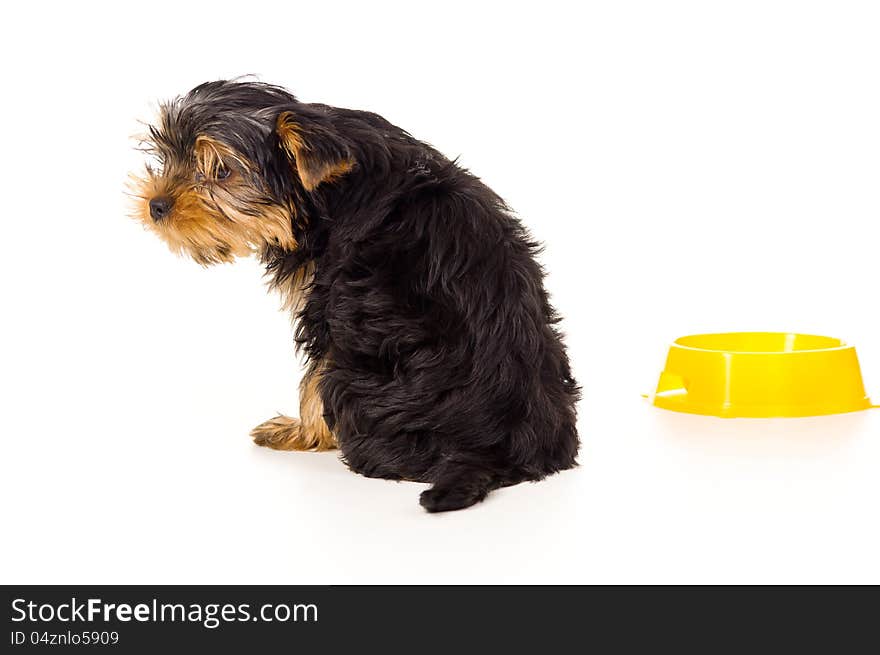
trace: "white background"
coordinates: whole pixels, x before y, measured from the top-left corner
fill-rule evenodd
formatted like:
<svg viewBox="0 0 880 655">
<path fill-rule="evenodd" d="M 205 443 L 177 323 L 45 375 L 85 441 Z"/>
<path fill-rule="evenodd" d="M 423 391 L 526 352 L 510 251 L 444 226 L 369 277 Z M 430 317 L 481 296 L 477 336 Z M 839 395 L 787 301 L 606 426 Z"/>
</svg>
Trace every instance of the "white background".
<svg viewBox="0 0 880 655">
<path fill-rule="evenodd" d="M 880 410 L 814 419 L 726 421 L 657 411 L 639 397 L 654 387 L 669 341 L 684 334 L 715 330 L 788 330 L 840 336 L 858 347 L 868 389 L 880 401 L 880 314 L 877 301 L 880 198 L 880 10 L 871 2 L 767 2 L 441 3 L 235 2 L 8 5 L 2 30 L 2 241 L 2 416 L 0 581 L 10 583 L 880 582 Z M 546 249 L 543 259 L 584 396 L 580 409 L 581 467 L 543 482 L 499 491 L 473 510 L 431 516 L 416 504 L 421 485 L 370 480 L 348 472 L 333 454 L 279 453 L 253 447 L 247 431 L 277 411 L 295 413 L 298 374 L 288 322 L 253 261 L 206 270 L 176 257 L 126 215 L 125 175 L 142 164 L 129 139 L 159 100 L 182 93 L 201 81 L 248 73 L 291 88 L 303 100 L 374 110 L 463 162 L 508 200 Z"/>
</svg>

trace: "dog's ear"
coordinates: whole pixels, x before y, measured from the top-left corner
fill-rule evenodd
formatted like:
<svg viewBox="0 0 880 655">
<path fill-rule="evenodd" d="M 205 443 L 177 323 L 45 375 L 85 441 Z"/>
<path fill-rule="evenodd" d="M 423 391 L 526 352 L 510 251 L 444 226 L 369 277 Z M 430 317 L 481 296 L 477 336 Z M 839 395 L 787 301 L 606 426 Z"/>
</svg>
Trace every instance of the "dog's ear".
<svg viewBox="0 0 880 655">
<path fill-rule="evenodd" d="M 321 184 L 331 182 L 351 171 L 355 163 L 350 149 L 345 141 L 327 120 L 295 114 L 290 111 L 284 111 L 277 117 L 276 129 L 280 144 L 289 156 L 306 191 L 312 191 Z"/>
</svg>

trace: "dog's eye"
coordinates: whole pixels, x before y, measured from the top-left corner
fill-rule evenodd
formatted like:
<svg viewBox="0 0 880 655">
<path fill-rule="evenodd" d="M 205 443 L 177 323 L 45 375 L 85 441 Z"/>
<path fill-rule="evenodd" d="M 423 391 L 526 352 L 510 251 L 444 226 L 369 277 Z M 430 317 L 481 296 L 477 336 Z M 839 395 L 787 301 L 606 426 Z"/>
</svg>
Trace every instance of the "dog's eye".
<svg viewBox="0 0 880 655">
<path fill-rule="evenodd" d="M 215 176 L 217 180 L 225 180 L 230 176 L 231 172 L 226 166 L 220 165 L 216 171 Z"/>
</svg>

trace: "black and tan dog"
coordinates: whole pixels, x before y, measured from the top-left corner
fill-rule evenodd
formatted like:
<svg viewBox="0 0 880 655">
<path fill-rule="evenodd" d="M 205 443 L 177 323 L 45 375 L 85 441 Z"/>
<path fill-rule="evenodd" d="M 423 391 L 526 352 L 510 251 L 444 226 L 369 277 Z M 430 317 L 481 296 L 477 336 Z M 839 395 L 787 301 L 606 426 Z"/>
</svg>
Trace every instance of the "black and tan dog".
<svg viewBox="0 0 880 655">
<path fill-rule="evenodd" d="M 307 357 L 308 368 L 300 388 L 300 418 L 276 417 L 256 427 L 251 435 L 258 444 L 282 450 L 320 450 L 338 447 L 349 468 L 367 476 L 433 483 L 420 497 L 427 511 L 455 510 L 479 502 L 493 489 L 541 477 L 574 466 L 578 443 L 575 421 L 578 392 L 534 256 L 537 248 L 503 201 L 472 174 L 374 113 L 302 103 L 282 88 L 256 82 L 220 81 L 207 83 L 164 105 L 146 143 L 161 165 L 137 180 L 138 218 L 174 249 L 207 266 L 256 253 L 265 265 L 271 286 L 279 290 L 297 320 L 296 341 Z"/>
</svg>

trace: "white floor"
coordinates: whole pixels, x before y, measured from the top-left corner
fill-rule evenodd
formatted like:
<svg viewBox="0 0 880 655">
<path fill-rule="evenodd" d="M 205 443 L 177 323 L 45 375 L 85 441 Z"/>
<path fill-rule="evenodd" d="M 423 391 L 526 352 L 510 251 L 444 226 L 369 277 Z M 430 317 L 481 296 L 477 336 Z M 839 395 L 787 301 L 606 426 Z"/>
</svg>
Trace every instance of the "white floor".
<svg viewBox="0 0 880 655">
<path fill-rule="evenodd" d="M 21 425 L 3 460 L 4 523 L 0 577 L 4 583 L 314 583 L 880 582 L 880 530 L 876 519 L 880 485 L 880 411 L 813 419 L 728 421 L 662 412 L 633 394 L 615 404 L 598 393 L 583 404 L 581 467 L 546 481 L 498 491 L 474 510 L 429 516 L 416 503 L 422 485 L 371 480 L 349 473 L 333 454 L 281 453 L 256 448 L 246 439 L 249 426 L 266 416 L 254 414 L 262 381 L 224 378 L 219 368 L 202 377 L 184 367 L 155 388 L 119 393 L 101 414 L 92 415 L 90 408 Z"/>
</svg>

